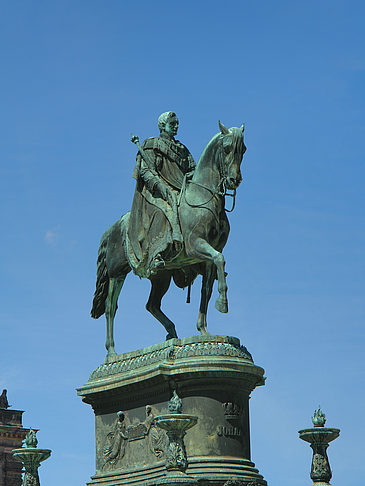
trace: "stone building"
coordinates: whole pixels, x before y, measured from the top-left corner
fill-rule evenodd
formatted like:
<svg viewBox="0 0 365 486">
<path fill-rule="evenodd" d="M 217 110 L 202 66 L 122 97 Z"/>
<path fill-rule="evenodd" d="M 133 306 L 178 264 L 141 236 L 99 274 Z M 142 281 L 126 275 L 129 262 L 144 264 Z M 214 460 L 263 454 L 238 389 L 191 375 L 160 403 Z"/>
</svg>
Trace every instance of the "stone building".
<svg viewBox="0 0 365 486">
<path fill-rule="evenodd" d="M 23 411 L 17 410 L 10 410 L 5 390 L 4 389 L 0 397 L 0 486 L 20 486 L 22 482 L 22 464 L 14 458 L 11 451 L 22 446 L 22 442 L 29 430 L 22 427 L 22 417 Z"/>
</svg>

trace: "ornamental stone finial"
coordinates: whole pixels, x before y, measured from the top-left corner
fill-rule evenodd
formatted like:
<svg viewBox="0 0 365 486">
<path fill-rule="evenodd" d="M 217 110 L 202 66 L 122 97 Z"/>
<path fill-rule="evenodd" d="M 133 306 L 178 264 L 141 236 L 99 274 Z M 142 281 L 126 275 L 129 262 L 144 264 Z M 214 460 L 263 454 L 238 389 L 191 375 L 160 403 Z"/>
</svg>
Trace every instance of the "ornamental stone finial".
<svg viewBox="0 0 365 486">
<path fill-rule="evenodd" d="M 184 442 L 184 438 L 186 431 L 196 425 L 198 417 L 190 414 L 182 413 L 182 401 L 174 390 L 173 395 L 168 404 L 168 409 L 170 413 L 157 416 L 154 419 L 156 426 L 166 431 L 169 443 L 166 452 L 166 466 L 168 477 L 168 482 L 160 484 L 173 485 L 181 485 L 184 483 L 188 486 L 197 485 L 198 481 L 185 474 L 188 465 L 188 461 Z"/>
<path fill-rule="evenodd" d="M 174 390 L 173 395 L 168 404 L 168 408 L 169 412 L 174 413 L 181 413 L 182 411 L 182 401 L 177 394 L 176 390 Z"/>
<path fill-rule="evenodd" d="M 316 486 L 328 486 L 332 476 L 332 472 L 330 466 L 327 454 L 327 449 L 330 442 L 334 440 L 339 436 L 340 430 L 338 429 L 324 427 L 326 419 L 325 415 L 318 406 L 318 410 L 315 411 L 312 420 L 314 427 L 309 429 L 304 429 L 299 431 L 299 438 L 310 443 L 313 453 L 310 477 Z"/>
<path fill-rule="evenodd" d="M 28 433 L 25 438 L 24 442 L 26 447 L 31 448 L 36 448 L 38 443 L 38 441 L 36 435 L 36 431 L 31 428 L 30 428 Z"/>
<path fill-rule="evenodd" d="M 23 479 L 22 486 L 40 486 L 38 470 L 41 462 L 49 458 L 51 454 L 51 450 L 47 449 L 37 449 L 38 442 L 36 435 L 36 431 L 30 428 L 30 429 L 24 441 L 25 447 L 13 450 L 12 452 L 15 458 L 23 464 L 25 470 Z"/>
<path fill-rule="evenodd" d="M 319 405 L 318 410 L 315 410 L 312 420 L 314 427 L 324 427 L 326 421 L 326 417 L 324 413 L 321 410 Z"/>
</svg>

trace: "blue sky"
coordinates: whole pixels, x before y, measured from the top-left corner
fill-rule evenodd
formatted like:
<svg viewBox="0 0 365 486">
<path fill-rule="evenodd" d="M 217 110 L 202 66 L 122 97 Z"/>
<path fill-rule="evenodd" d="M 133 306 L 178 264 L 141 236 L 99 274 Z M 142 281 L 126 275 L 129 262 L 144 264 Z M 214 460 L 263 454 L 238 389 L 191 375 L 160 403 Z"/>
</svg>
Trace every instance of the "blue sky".
<svg viewBox="0 0 365 486">
<path fill-rule="evenodd" d="M 104 359 L 105 322 L 88 317 L 95 283 L 95 265 L 99 239 L 104 230 L 130 208 L 134 187 L 132 175 L 136 150 L 129 140 L 130 131 L 144 138 L 157 134 L 157 116 L 166 110 L 176 110 L 180 120 L 179 139 L 187 145 L 196 159 L 218 127 L 218 118 L 228 126 L 246 125 L 243 176 L 235 210 L 230 217 L 231 236 L 224 252 L 227 263 L 230 311 L 225 317 L 210 307 L 208 322 L 210 333 L 234 335 L 251 351 L 256 363 L 266 369 L 267 384 L 254 392 L 251 401 L 252 459 L 271 486 L 309 485 L 310 447 L 296 437 L 299 429 L 309 426 L 312 413 L 319 403 L 327 414 L 329 426 L 341 428 L 341 436 L 329 449 L 335 484 L 355 483 L 364 476 L 363 441 L 365 396 L 364 369 L 364 200 L 365 74 L 364 3 L 353 1 L 189 1 L 180 2 L 72 1 L 15 1 L 1 3 L 0 29 L 1 97 L 0 137 L 1 293 L 0 388 L 6 388 L 13 407 L 25 410 L 24 425 L 39 428 L 39 446 L 53 449 L 53 455 L 41 468 L 41 482 L 55 486 L 84 484 L 94 472 L 93 413 L 76 395 L 75 390 Z M 129 275 L 120 298 L 116 326 L 117 350 L 121 353 L 163 341 L 165 329 L 144 310 L 150 283 Z M 185 292 L 172 288 L 164 301 L 164 310 L 175 321 L 180 337 L 194 335 L 200 291 L 199 282 L 193 286 L 191 306 L 185 304 Z"/>
</svg>

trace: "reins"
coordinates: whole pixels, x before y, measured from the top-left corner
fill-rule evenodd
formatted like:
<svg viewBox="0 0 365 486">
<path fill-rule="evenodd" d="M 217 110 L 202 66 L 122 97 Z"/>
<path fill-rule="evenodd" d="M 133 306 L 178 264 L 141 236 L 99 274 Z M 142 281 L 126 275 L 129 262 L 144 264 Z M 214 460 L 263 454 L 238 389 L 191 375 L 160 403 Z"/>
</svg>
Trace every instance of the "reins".
<svg viewBox="0 0 365 486">
<path fill-rule="evenodd" d="M 211 193 L 211 197 L 206 201 L 202 203 L 197 204 L 191 203 L 187 200 L 186 193 L 186 185 L 187 181 L 186 178 L 186 174 L 184 177 L 182 188 L 179 196 L 178 205 L 180 205 L 181 199 L 183 195 L 184 195 L 186 203 L 191 207 L 203 207 L 213 200 L 212 199 L 216 196 L 225 196 L 224 192 L 218 190 L 214 190 L 200 183 L 191 180 L 188 182 L 196 185 L 206 190 Z"/>
<path fill-rule="evenodd" d="M 233 189 L 233 193 L 229 193 L 226 184 L 227 177 L 225 173 L 225 165 L 220 160 L 219 169 L 219 173 L 222 178 L 218 185 L 217 189 L 212 189 L 204 185 L 193 180 L 187 181 L 187 174 L 185 174 L 183 181 L 182 187 L 179 195 L 178 202 L 178 207 L 184 194 L 186 204 L 191 207 L 200 208 L 205 206 L 211 202 L 215 196 L 222 197 L 228 196 L 233 198 L 231 210 L 224 207 L 225 211 L 229 213 L 233 211 L 235 207 L 236 189 Z M 186 196 L 186 186 L 187 182 L 191 183 L 206 190 L 211 193 L 211 196 L 206 202 L 197 204 L 189 203 Z"/>
<path fill-rule="evenodd" d="M 233 189 L 233 193 L 231 194 L 227 192 L 227 188 L 225 191 L 224 197 L 228 196 L 233 198 L 232 203 L 232 207 L 229 211 L 225 206 L 224 210 L 229 213 L 233 212 L 234 208 L 235 210 L 236 193 L 236 189 Z"/>
</svg>

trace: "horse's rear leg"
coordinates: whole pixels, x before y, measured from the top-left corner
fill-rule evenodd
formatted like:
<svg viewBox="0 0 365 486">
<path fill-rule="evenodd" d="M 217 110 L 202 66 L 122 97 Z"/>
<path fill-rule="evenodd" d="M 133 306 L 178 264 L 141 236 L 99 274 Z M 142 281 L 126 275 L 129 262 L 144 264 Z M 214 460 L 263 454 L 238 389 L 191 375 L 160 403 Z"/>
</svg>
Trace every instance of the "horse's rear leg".
<svg viewBox="0 0 365 486">
<path fill-rule="evenodd" d="M 194 245 L 193 251 L 193 255 L 203 260 L 207 260 L 214 263 L 217 269 L 218 287 L 219 296 L 216 301 L 215 306 L 217 310 L 223 313 L 228 313 L 227 286 L 225 272 L 225 262 L 223 254 L 214 249 L 207 241 L 202 238 L 197 238 Z"/>
<path fill-rule="evenodd" d="M 203 335 L 208 335 L 207 326 L 207 310 L 209 301 L 211 297 L 213 285 L 215 277 L 215 270 L 212 263 L 206 263 L 205 266 L 205 270 L 203 275 L 201 293 L 201 300 L 197 326 L 198 331 Z"/>
<path fill-rule="evenodd" d="M 176 330 L 173 322 L 169 320 L 167 316 L 162 312 L 160 308 L 162 299 L 166 293 L 170 285 L 171 277 L 171 273 L 167 272 L 164 272 L 150 278 L 151 284 L 151 290 L 150 295 L 148 301 L 146 305 L 146 309 L 163 325 L 167 332 L 166 340 L 174 338 L 177 338 Z"/>
<path fill-rule="evenodd" d="M 113 328 L 114 318 L 116 313 L 117 307 L 117 301 L 125 279 L 126 275 L 114 278 L 110 278 L 109 283 L 108 295 L 106 299 L 105 305 L 106 327 L 106 341 L 105 346 L 107 350 L 107 359 L 111 357 L 116 355 L 114 347 Z"/>
</svg>

